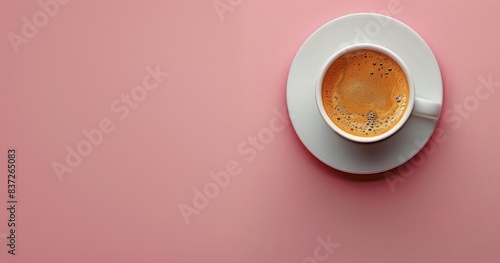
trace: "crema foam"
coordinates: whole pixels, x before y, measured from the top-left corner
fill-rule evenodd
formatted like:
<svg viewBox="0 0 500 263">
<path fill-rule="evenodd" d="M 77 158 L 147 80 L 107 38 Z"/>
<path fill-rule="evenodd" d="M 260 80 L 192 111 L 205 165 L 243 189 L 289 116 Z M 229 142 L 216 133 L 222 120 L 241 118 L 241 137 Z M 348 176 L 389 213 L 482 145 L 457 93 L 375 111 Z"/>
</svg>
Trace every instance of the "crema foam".
<svg viewBox="0 0 500 263">
<path fill-rule="evenodd" d="M 383 134 L 393 128 L 402 118 L 407 108 L 409 96 L 409 87 L 407 79 L 403 70 L 398 63 L 388 56 L 380 52 L 366 49 L 348 52 L 335 60 L 328 69 L 322 83 L 322 95 L 323 105 L 329 117 L 336 126 L 348 133 L 356 136 L 371 137 Z"/>
</svg>

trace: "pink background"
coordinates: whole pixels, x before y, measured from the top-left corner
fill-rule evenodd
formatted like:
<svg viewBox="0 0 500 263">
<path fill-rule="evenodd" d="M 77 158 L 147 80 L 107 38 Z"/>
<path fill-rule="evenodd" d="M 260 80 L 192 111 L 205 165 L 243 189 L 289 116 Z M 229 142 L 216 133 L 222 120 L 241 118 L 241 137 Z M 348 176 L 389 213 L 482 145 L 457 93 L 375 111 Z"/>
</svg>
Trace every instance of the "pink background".
<svg viewBox="0 0 500 263">
<path fill-rule="evenodd" d="M 21 36 L 24 16 L 30 19 L 42 9 L 36 1 L 14 1 L 0 0 L 0 167 L 0 262 L 312 262 L 320 240 L 329 239 L 339 247 L 319 252 L 327 262 L 497 262 L 500 258 L 500 160 L 496 149 L 500 144 L 498 116 L 500 92 L 491 92 L 487 99 L 473 100 L 481 77 L 500 83 L 500 40 L 498 33 L 500 2 L 492 0 L 472 1 L 433 1 L 399 0 L 400 9 L 392 15 L 413 28 L 425 39 L 434 52 L 442 70 L 447 118 L 442 118 L 438 126 L 443 132 L 438 143 L 419 156 L 418 166 L 391 170 L 399 181 L 391 187 L 385 173 L 370 181 L 336 171 L 314 158 L 301 143 L 287 119 L 278 119 L 276 111 L 284 113 L 287 74 L 294 55 L 309 35 L 324 23 L 343 15 L 359 12 L 382 12 L 397 0 L 301 1 L 220 0 L 233 8 L 219 17 L 211 1 L 75 1 L 58 5 L 59 11 L 15 53 L 7 36 L 11 32 Z M 65 173 L 59 181 L 52 167 L 53 162 L 65 163 L 66 146 L 73 148 L 86 138 L 81 131 L 96 129 L 103 118 L 109 118 L 115 127 L 71 173 Z M 193 189 L 202 189 L 214 181 L 209 174 L 223 170 L 233 160 L 239 164 L 240 173 L 231 177 L 226 187 L 186 223 L 179 209 L 180 204 L 192 206 Z M 17 149 L 17 256 L 8 255 L 5 236 L 7 232 L 7 151 L 11 146 Z M 129 94 L 156 65 L 169 74 L 123 121 L 109 106 L 123 94 Z M 272 122 L 282 127 L 251 153 L 241 154 L 240 144 L 250 152 L 249 140 L 268 130 Z M 465 105 L 471 110 L 460 113 L 453 111 Z"/>
</svg>

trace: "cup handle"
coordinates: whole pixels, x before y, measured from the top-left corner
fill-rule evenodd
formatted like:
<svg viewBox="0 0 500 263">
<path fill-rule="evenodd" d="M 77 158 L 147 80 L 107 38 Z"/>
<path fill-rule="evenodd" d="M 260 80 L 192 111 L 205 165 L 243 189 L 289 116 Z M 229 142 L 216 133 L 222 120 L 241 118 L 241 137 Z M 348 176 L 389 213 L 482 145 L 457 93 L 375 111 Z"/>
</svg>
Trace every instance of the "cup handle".
<svg viewBox="0 0 500 263">
<path fill-rule="evenodd" d="M 441 110 L 441 104 L 425 99 L 417 97 L 415 97 L 415 101 L 414 106 L 412 113 L 413 114 L 419 115 L 425 117 L 436 118 L 438 117 Z"/>
</svg>

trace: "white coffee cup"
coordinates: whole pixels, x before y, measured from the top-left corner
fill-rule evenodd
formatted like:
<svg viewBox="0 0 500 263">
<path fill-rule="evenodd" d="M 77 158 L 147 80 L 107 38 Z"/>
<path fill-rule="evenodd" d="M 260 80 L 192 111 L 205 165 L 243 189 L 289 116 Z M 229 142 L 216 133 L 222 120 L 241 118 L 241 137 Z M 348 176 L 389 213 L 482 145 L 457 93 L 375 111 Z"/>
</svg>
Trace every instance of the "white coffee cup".
<svg viewBox="0 0 500 263">
<path fill-rule="evenodd" d="M 421 117 L 436 118 L 439 116 L 441 109 L 441 104 L 426 99 L 420 98 L 415 96 L 415 87 L 412 75 L 410 71 L 404 62 L 399 56 L 389 49 L 379 45 L 368 43 L 363 43 L 359 44 L 354 44 L 342 49 L 333 55 L 325 64 L 322 68 L 316 82 L 316 98 L 317 106 L 323 119 L 330 128 L 343 137 L 352 141 L 362 143 L 373 143 L 387 138 L 396 133 L 404 125 L 411 115 L 418 115 Z M 322 92 L 323 80 L 332 63 L 341 56 L 356 50 L 373 50 L 384 54 L 393 59 L 402 69 L 407 78 L 409 91 L 409 96 L 405 113 L 393 127 L 382 134 L 370 137 L 357 136 L 344 131 L 340 128 L 331 120 L 326 111 L 323 104 Z"/>
</svg>

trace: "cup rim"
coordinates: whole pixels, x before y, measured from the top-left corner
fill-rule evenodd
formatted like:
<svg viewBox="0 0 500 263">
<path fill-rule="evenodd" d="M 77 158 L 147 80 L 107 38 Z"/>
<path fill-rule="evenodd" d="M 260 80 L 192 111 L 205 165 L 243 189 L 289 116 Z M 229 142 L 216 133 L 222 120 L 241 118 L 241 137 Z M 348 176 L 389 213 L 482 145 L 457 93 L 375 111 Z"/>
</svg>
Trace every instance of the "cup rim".
<svg viewBox="0 0 500 263">
<path fill-rule="evenodd" d="M 358 43 L 342 48 L 329 58 L 322 68 L 316 82 L 316 101 L 317 107 L 323 119 L 328 125 L 332 129 L 338 134 L 345 138 L 355 142 L 364 143 L 371 143 L 383 140 L 391 136 L 401 129 L 409 118 L 413 110 L 415 98 L 415 90 L 413 78 L 406 64 L 395 52 L 383 46 L 371 43 Z M 396 62 L 402 69 L 407 79 L 409 91 L 409 95 L 407 108 L 402 118 L 391 129 L 384 133 L 376 136 L 368 137 L 357 136 L 346 132 L 335 125 L 326 112 L 323 106 L 322 89 L 323 80 L 332 63 L 338 58 L 343 55 L 356 50 L 360 50 L 362 49 L 366 49 L 380 52 L 388 56 Z"/>
</svg>

